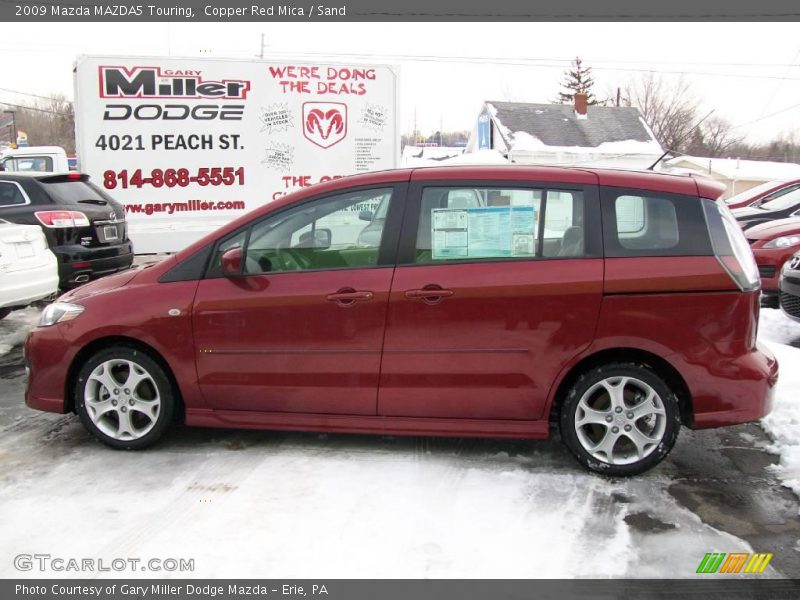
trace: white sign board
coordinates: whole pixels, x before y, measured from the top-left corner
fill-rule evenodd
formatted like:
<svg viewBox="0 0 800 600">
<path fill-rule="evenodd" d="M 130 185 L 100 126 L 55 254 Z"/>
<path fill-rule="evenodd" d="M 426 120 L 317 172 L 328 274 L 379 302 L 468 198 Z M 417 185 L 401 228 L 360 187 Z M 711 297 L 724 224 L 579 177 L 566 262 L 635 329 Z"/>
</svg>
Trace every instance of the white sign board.
<svg viewBox="0 0 800 600">
<path fill-rule="evenodd" d="M 392 168 L 398 165 L 399 139 L 397 104 L 397 69 L 386 65 L 346 65 L 180 58 L 126 57 L 81 57 L 75 69 L 76 121 L 79 169 L 126 207 L 130 235 L 137 253 L 176 251 L 229 220 L 294 190 L 350 174 Z"/>
</svg>

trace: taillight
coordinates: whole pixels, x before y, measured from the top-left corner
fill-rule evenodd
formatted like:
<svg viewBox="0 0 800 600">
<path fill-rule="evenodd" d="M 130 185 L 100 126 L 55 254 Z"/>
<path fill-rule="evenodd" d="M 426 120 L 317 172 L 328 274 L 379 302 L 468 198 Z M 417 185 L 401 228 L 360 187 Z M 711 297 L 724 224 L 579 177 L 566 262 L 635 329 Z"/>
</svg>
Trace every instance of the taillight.
<svg viewBox="0 0 800 600">
<path fill-rule="evenodd" d="M 84 227 L 90 225 L 90 221 L 84 213 L 76 211 L 39 211 L 35 213 L 36 218 L 46 227 L 51 228 Z"/>
<path fill-rule="evenodd" d="M 703 206 L 713 250 L 717 259 L 742 291 L 754 291 L 760 288 L 760 280 L 758 268 L 749 245 L 741 229 L 727 206 L 709 200 L 703 199 Z"/>
</svg>

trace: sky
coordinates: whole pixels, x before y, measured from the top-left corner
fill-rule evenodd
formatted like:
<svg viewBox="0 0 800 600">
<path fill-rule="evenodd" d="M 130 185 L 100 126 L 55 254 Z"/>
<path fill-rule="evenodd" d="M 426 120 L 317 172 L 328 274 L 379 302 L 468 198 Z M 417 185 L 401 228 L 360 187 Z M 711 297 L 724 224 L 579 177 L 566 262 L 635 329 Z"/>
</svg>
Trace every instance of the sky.
<svg viewBox="0 0 800 600">
<path fill-rule="evenodd" d="M 311 62 L 386 63 L 400 66 L 400 125 L 403 132 L 411 131 L 415 122 L 422 133 L 471 129 L 484 100 L 507 100 L 523 102 L 552 102 L 558 94 L 564 70 L 576 55 L 593 69 L 597 96 L 612 96 L 617 88 L 653 71 L 672 81 L 682 77 L 689 83 L 703 114 L 713 109 L 715 115 L 726 119 L 752 144 L 800 132 L 800 23 L 252 23 L 177 23 L 94 23 L 74 24 L 38 23 L 6 24 L 0 44 L 4 58 L 0 88 L 0 101 L 14 103 L 32 99 L 17 92 L 45 95 L 61 93 L 72 99 L 72 65 L 78 54 L 206 57 L 252 59 L 260 56 L 262 33 L 264 60 L 306 59 Z"/>
</svg>

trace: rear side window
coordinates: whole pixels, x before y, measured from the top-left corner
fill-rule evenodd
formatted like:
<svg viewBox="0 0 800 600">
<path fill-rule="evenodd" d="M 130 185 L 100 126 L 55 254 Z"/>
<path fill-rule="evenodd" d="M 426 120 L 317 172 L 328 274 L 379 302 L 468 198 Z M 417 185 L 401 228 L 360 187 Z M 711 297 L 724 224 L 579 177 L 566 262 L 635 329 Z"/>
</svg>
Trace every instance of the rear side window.
<svg viewBox="0 0 800 600">
<path fill-rule="evenodd" d="M 584 255 L 584 200 L 582 191 L 572 190 L 522 188 L 512 189 L 485 187 L 426 187 L 422 193 L 414 258 L 414 263 L 436 263 L 451 260 L 529 259 L 547 257 L 579 257 Z"/>
<path fill-rule="evenodd" d="M 12 206 L 23 205 L 27 203 L 27 200 L 17 184 L 10 182 L 0 182 L 0 207 L 7 206 Z"/>
<path fill-rule="evenodd" d="M 605 253 L 607 257 L 707 255 L 713 254 L 700 199 L 696 197 L 685 196 L 640 190 L 627 190 L 616 188 L 602 188 L 601 193 L 602 201 Z"/>
</svg>

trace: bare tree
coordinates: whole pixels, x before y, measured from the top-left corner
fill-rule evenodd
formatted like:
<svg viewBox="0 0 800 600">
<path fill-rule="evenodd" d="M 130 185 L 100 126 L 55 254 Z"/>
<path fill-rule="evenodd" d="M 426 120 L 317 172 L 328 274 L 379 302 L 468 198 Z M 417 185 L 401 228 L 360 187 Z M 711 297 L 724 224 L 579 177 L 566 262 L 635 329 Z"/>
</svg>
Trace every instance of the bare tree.
<svg viewBox="0 0 800 600">
<path fill-rule="evenodd" d="M 61 95 L 54 95 L 48 98 L 41 98 L 16 109 L 16 125 L 17 131 L 24 131 L 27 135 L 29 145 L 54 145 L 63 147 L 69 155 L 75 152 L 75 141 L 74 110 L 73 103 Z"/>
<path fill-rule="evenodd" d="M 731 124 L 726 120 L 717 116 L 712 116 L 705 120 L 694 133 L 687 152 L 694 155 L 712 157 L 724 157 L 728 151 L 741 143 L 743 138 L 734 134 Z"/>
<path fill-rule="evenodd" d="M 694 96 L 688 83 L 682 78 L 673 83 L 668 82 L 664 78 L 653 73 L 648 74 L 630 83 L 623 88 L 623 104 L 636 107 L 640 112 L 665 150 L 669 149 L 675 152 L 682 152 L 688 147 L 692 130 L 696 125 L 698 109 L 698 103 Z"/>
</svg>

